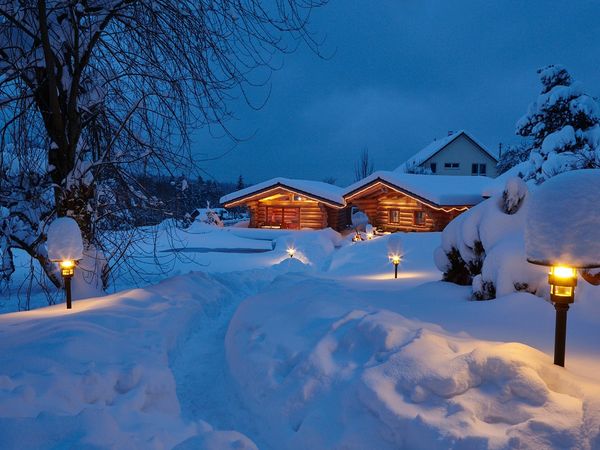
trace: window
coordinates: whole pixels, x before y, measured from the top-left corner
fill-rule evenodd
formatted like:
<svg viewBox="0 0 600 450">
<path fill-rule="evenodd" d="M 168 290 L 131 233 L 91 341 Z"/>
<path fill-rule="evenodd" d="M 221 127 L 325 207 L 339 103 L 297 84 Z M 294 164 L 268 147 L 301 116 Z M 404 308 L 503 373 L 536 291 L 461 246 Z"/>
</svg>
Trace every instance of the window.
<svg viewBox="0 0 600 450">
<path fill-rule="evenodd" d="M 431 162 L 430 167 L 431 172 L 435 174 L 437 170 L 437 165 L 436 163 L 432 163 Z"/>
<path fill-rule="evenodd" d="M 472 175 L 476 176 L 477 175 L 481 175 L 485 176 L 487 172 L 487 165 L 485 164 L 481 164 L 473 163 L 472 166 Z"/>
<path fill-rule="evenodd" d="M 399 210 L 394 209 L 389 211 L 389 219 L 390 223 L 392 223 L 396 224 L 400 222 L 400 214 Z"/>
<path fill-rule="evenodd" d="M 453 162 L 449 163 L 445 163 L 444 165 L 445 169 L 458 169 L 460 166 L 460 164 L 456 162 Z"/>
<path fill-rule="evenodd" d="M 414 214 L 414 225 L 422 226 L 426 224 L 426 216 L 424 211 L 415 211 Z"/>
</svg>

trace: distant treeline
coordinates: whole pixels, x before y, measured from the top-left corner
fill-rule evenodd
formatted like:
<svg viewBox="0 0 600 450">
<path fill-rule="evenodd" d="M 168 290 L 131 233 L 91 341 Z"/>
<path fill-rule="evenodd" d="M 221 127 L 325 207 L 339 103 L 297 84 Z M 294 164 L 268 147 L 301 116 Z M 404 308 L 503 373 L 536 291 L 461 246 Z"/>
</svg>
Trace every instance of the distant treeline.
<svg viewBox="0 0 600 450">
<path fill-rule="evenodd" d="M 220 207 L 219 198 L 237 189 L 240 183 L 222 182 L 211 179 L 206 180 L 199 176 L 194 179 L 189 179 L 182 176 L 176 177 L 160 175 L 151 176 L 145 175 L 136 177 L 138 183 L 147 197 L 156 199 L 156 207 L 133 210 L 136 226 L 152 225 L 160 222 L 168 218 L 183 220 L 197 208 L 205 208 L 208 202 L 211 207 Z"/>
</svg>

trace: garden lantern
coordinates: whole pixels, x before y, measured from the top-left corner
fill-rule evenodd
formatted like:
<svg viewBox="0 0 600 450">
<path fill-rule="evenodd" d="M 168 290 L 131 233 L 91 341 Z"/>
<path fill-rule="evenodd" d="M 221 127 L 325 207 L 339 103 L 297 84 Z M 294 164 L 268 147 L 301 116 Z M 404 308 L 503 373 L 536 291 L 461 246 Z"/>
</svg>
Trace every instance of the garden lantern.
<svg viewBox="0 0 600 450">
<path fill-rule="evenodd" d="M 367 240 L 372 240 L 374 235 L 373 234 L 372 232 L 369 232 L 366 234 Z"/>
<path fill-rule="evenodd" d="M 59 261 L 59 265 L 61 270 L 61 274 L 63 277 L 66 296 L 66 305 L 67 309 L 72 309 L 71 281 L 72 277 L 73 277 L 76 263 L 76 261 L 67 259 Z"/>
<path fill-rule="evenodd" d="M 295 254 L 296 250 L 294 247 L 288 247 L 287 250 L 287 252 L 290 258 L 293 258 Z"/>
<path fill-rule="evenodd" d="M 554 364 L 564 367 L 565 354 L 566 348 L 566 334 L 567 314 L 569 309 L 569 305 L 574 302 L 575 288 L 577 284 L 577 270 L 571 267 L 561 265 L 551 266 L 548 281 L 550 285 L 550 295 L 556 311 L 555 336 Z"/>
<path fill-rule="evenodd" d="M 401 260 L 401 256 L 398 254 L 393 254 L 389 255 L 389 257 L 390 260 L 394 266 L 394 278 L 397 279 L 398 277 L 398 267 Z"/>
<path fill-rule="evenodd" d="M 578 269 L 591 269 L 600 266 L 600 220 L 597 188 L 600 184 L 600 170 L 585 169 L 567 172 L 554 176 L 531 192 L 527 212 L 525 234 L 525 246 L 527 261 L 534 264 L 550 267 L 547 279 L 550 287 L 550 298 L 556 310 L 555 333 L 554 364 L 564 367 L 565 361 L 567 315 L 570 306 L 575 300 L 575 290 L 577 283 Z"/>
<path fill-rule="evenodd" d="M 48 228 L 46 244 L 50 261 L 59 263 L 60 272 L 64 282 L 67 309 L 71 309 L 72 305 L 71 282 L 74 275 L 77 262 L 83 258 L 83 242 L 80 229 L 75 220 L 69 217 L 61 217 L 53 221 Z"/>
</svg>

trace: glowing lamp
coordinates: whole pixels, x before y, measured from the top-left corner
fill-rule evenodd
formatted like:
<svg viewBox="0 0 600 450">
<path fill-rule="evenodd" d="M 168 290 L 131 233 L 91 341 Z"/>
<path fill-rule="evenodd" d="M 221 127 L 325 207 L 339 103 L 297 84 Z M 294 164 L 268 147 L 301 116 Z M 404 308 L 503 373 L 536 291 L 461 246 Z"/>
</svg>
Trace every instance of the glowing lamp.
<svg viewBox="0 0 600 450">
<path fill-rule="evenodd" d="M 367 240 L 369 240 L 373 239 L 374 236 L 372 232 L 370 232 L 366 234 Z"/>
<path fill-rule="evenodd" d="M 548 276 L 548 281 L 550 285 L 550 289 L 551 299 L 553 303 L 574 303 L 574 298 L 575 288 L 577 284 L 577 271 L 573 268 L 565 266 L 551 266 L 550 272 Z"/>
<path fill-rule="evenodd" d="M 294 247 L 288 247 L 287 250 L 287 252 L 290 258 L 293 258 L 295 254 L 296 250 Z"/>
<path fill-rule="evenodd" d="M 401 256 L 398 254 L 390 254 L 389 257 L 390 260 L 394 266 L 394 278 L 398 279 L 398 267 L 401 260 Z"/>
<path fill-rule="evenodd" d="M 75 260 L 60 260 L 59 264 L 61 271 L 61 275 L 66 278 L 71 278 L 74 274 L 75 264 Z"/>
<path fill-rule="evenodd" d="M 357 242 L 362 241 L 362 238 L 358 232 L 353 236 L 352 242 Z"/>
</svg>

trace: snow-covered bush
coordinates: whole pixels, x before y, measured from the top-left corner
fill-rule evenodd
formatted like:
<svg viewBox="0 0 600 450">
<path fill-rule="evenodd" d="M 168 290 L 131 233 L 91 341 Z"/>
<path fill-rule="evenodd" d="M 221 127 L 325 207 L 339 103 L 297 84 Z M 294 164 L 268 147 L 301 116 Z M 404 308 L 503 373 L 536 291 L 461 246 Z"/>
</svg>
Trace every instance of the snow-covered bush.
<svg viewBox="0 0 600 450">
<path fill-rule="evenodd" d="M 516 133 L 530 140 L 529 166 L 525 179 L 534 181 L 538 184 L 559 173 L 580 168 L 600 167 L 600 108 L 594 99 L 585 93 L 581 84 L 573 81 L 569 73 L 562 66 L 552 65 L 538 70 L 542 84 L 542 92 L 534 102 L 529 105 L 527 114 L 518 121 Z"/>
<path fill-rule="evenodd" d="M 524 226 L 528 192 L 527 187 L 522 180 L 511 178 L 507 182 L 503 192 L 492 197 L 459 216 L 447 226 L 442 235 L 442 246 L 435 251 L 435 261 L 438 268 L 444 272 L 444 280 L 464 285 L 472 284 L 474 298 L 480 300 L 493 298 L 517 291 L 525 291 L 536 293 L 545 280 L 545 270 L 531 265 L 526 261 L 524 247 Z"/>
</svg>

